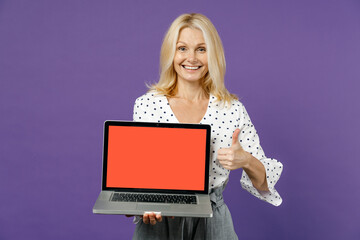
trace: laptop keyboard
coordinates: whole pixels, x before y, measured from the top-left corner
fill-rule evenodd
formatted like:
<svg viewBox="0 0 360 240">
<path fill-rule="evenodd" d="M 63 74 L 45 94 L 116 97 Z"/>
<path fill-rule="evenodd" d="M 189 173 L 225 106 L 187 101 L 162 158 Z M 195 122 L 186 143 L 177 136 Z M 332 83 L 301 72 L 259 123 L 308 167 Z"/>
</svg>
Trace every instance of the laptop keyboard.
<svg viewBox="0 0 360 240">
<path fill-rule="evenodd" d="M 111 201 L 133 202 L 146 202 L 163 203 L 167 203 L 186 204 L 197 204 L 196 196 L 190 195 L 181 195 L 159 194 L 143 194 L 123 193 L 114 193 L 111 198 Z"/>
</svg>

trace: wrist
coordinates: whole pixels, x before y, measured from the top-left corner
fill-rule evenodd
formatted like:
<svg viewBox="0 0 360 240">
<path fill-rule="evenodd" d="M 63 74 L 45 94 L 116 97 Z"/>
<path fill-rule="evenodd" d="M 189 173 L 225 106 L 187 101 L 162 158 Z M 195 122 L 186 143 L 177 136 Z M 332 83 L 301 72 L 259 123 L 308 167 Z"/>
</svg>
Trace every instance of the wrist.
<svg viewBox="0 0 360 240">
<path fill-rule="evenodd" d="M 253 163 L 255 159 L 251 154 L 243 150 L 244 160 L 244 164 L 242 168 L 246 171 L 251 171 L 253 164 Z"/>
<path fill-rule="evenodd" d="M 256 158 L 249 153 L 245 152 L 247 153 L 246 162 L 246 166 L 243 167 L 244 170 L 248 175 L 255 188 L 261 191 L 269 191 L 266 178 L 266 172 L 263 164 Z"/>
</svg>

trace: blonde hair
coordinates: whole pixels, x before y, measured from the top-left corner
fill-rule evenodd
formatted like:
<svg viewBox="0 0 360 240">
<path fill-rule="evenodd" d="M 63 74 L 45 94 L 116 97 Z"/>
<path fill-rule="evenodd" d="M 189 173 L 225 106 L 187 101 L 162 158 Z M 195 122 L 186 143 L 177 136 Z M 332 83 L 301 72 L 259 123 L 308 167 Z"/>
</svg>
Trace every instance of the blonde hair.
<svg viewBox="0 0 360 240">
<path fill-rule="evenodd" d="M 196 13 L 189 14 L 185 14 L 181 15 L 175 19 L 169 28 L 163 40 L 160 57 L 160 78 L 158 83 L 150 86 L 150 91 L 155 90 L 169 97 L 176 95 L 177 78 L 177 74 L 174 69 L 173 62 L 175 54 L 177 41 L 181 30 L 188 27 L 201 30 L 204 37 L 207 51 L 208 63 L 208 70 L 202 82 L 202 87 L 207 94 L 212 94 L 216 97 L 218 101 L 222 101 L 229 103 L 234 99 L 238 99 L 235 94 L 230 94 L 226 88 L 224 82 L 226 67 L 223 45 L 216 29 L 209 19 L 204 15 Z"/>
</svg>

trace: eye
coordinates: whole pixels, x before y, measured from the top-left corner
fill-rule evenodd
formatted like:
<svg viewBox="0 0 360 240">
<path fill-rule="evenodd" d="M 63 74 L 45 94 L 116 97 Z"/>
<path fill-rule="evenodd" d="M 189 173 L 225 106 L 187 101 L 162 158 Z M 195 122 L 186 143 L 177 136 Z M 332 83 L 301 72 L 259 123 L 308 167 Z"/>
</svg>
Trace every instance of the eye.
<svg viewBox="0 0 360 240">
<path fill-rule="evenodd" d="M 179 49 L 178 50 L 182 52 L 183 52 L 187 49 L 185 47 L 181 46 L 177 48 Z"/>
<path fill-rule="evenodd" d="M 199 50 L 197 51 L 202 52 L 206 52 L 206 48 L 202 47 L 201 47 L 197 49 Z"/>
</svg>

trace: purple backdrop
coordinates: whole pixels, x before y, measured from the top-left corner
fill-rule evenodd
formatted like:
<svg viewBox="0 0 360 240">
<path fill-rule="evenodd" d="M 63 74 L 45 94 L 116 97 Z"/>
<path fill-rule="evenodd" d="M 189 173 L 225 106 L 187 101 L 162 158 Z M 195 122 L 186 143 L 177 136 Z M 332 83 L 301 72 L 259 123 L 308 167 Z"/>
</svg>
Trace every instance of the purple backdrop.
<svg viewBox="0 0 360 240">
<path fill-rule="evenodd" d="M 357 173 L 360 166 L 358 158 L 360 129 L 357 120 L 360 116 L 359 98 L 360 62 L 360 2 L 355 0 L 314 0 L 292 1 L 285 0 L 231 1 L 87 1 L 2 1 L 0 3 L 0 160 L 0 239 L 130 239 L 134 228 L 131 219 L 121 216 L 92 215 L 92 208 L 101 188 L 102 134 L 103 121 L 107 119 L 132 120 L 133 101 L 146 91 L 145 82 L 157 82 L 159 55 L 162 38 L 172 20 L 180 14 L 187 12 L 199 12 L 208 16 L 217 28 L 223 41 L 227 62 L 226 84 L 230 91 L 237 94 L 245 105 L 258 131 L 267 155 L 282 160 L 285 169 L 277 187 L 285 202 L 279 207 L 274 207 L 253 197 L 239 186 L 240 171 L 233 171 L 224 197 L 231 211 L 236 231 L 241 239 L 360 239 L 360 182 Z M 151 139 L 144 135 L 144 144 Z"/>
</svg>

